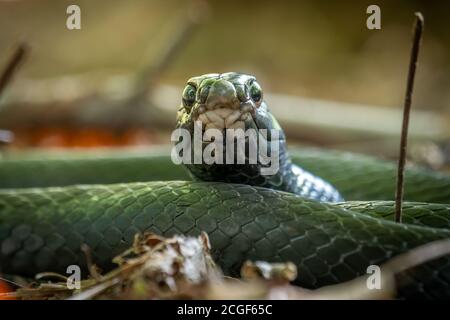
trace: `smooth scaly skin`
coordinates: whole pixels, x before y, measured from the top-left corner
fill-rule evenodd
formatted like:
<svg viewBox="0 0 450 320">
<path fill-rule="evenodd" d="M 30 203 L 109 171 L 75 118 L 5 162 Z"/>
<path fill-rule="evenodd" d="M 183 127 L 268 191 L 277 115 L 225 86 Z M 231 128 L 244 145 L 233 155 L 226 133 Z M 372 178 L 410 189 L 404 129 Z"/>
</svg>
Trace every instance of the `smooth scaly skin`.
<svg viewBox="0 0 450 320">
<path fill-rule="evenodd" d="M 106 184 L 128 182 L 139 182 L 165 180 L 190 180 L 189 176 L 182 166 L 173 164 L 170 157 L 170 147 L 165 148 L 150 148 L 142 151 L 128 152 L 109 151 L 99 156 L 96 152 L 81 154 L 77 152 L 65 152 L 58 156 L 49 156 L 49 152 L 32 155 L 6 157 L 0 160 L 0 189 L 11 188 L 62 186 L 77 184 Z M 303 147 L 290 149 L 293 163 L 323 178 L 336 186 L 346 200 L 393 200 L 395 192 L 396 164 L 390 161 L 385 161 L 369 156 L 339 151 L 323 150 Z M 450 203 L 450 177 L 444 174 L 416 167 L 406 168 L 405 183 L 405 200 L 435 203 Z"/>
<path fill-rule="evenodd" d="M 263 188 L 224 183 L 148 182 L 138 184 L 83 186 L 65 188 L 6 190 L 0 193 L 0 266 L 4 272 L 32 275 L 37 272 L 54 270 L 64 272 L 67 265 L 75 263 L 85 265 L 79 248 L 82 243 L 88 244 L 93 251 L 95 262 L 105 268 L 111 268 L 111 258 L 130 245 L 133 235 L 139 231 L 153 231 L 167 236 L 177 233 L 198 234 L 200 230 L 207 231 L 210 235 L 216 258 L 227 273 L 235 274 L 245 259 L 260 259 L 270 261 L 293 261 L 299 268 L 298 284 L 307 287 L 317 287 L 344 281 L 364 273 L 368 265 L 381 263 L 397 254 L 431 241 L 449 237 L 448 224 L 448 205 L 405 203 L 406 220 L 428 227 L 405 224 L 401 225 L 355 212 L 360 211 L 371 215 L 392 216 L 392 203 L 380 202 L 321 204 L 295 195 Z M 23 187 L 33 185 L 66 185 L 76 183 L 107 183 L 123 181 L 146 181 L 161 179 L 186 178 L 165 156 L 146 157 L 132 156 L 85 160 L 7 160 L 0 163 L 0 187 Z M 392 199 L 395 169 L 393 164 L 374 160 L 368 157 L 312 150 L 293 152 L 293 160 L 306 169 L 328 180 L 340 190 L 346 199 Z M 400 296 L 438 298 L 449 297 L 450 268 L 448 256 L 413 269 L 399 280 Z M 418 169 L 410 169 L 407 174 L 406 200 L 449 203 L 450 177 Z"/>
<path fill-rule="evenodd" d="M 63 272 L 69 264 L 85 265 L 84 255 L 79 250 L 80 244 L 85 243 L 92 249 L 94 259 L 101 267 L 108 269 L 112 267 L 111 258 L 131 245 L 134 234 L 140 231 L 151 231 L 168 236 L 176 234 L 198 235 L 201 230 L 208 232 L 212 244 L 214 257 L 226 272 L 235 276 L 245 259 L 254 259 L 272 261 L 293 261 L 299 267 L 299 276 L 296 282 L 304 287 L 317 287 L 349 280 L 364 273 L 368 265 L 381 263 L 394 256 L 426 242 L 449 237 L 450 232 L 446 230 L 398 224 L 341 209 L 335 205 L 320 203 L 291 194 L 258 187 L 220 183 L 172 182 L 149 182 L 111 185 L 78 186 L 61 188 L 6 190 L 0 193 L 0 213 L 1 265 L 4 272 L 31 275 L 37 272 L 53 270 Z M 443 298 L 448 296 L 450 257 L 447 256 L 414 269 L 400 278 L 400 296 L 411 297 Z"/>
<path fill-rule="evenodd" d="M 448 228 L 450 214 L 448 205 L 433 204 L 405 203 L 404 221 L 434 226 L 430 228 L 400 225 L 342 210 L 339 206 L 374 215 L 393 218 L 393 204 L 381 201 L 334 204 L 320 204 L 280 192 L 243 186 L 235 187 L 226 184 L 194 183 L 163 183 L 160 191 L 161 183 L 151 182 L 145 184 L 135 184 L 33 189 L 0 190 L 0 265 L 3 272 L 32 275 L 39 271 L 54 270 L 64 272 L 64 265 L 76 263 L 85 266 L 84 256 L 79 249 L 80 243 L 87 243 L 93 250 L 96 262 L 106 269 L 112 267 L 111 258 L 129 245 L 133 234 L 138 231 L 150 230 L 167 235 L 188 231 L 191 235 L 203 229 L 209 233 L 217 258 L 226 271 L 235 273 L 244 259 L 291 260 L 298 263 L 300 277 L 297 282 L 307 288 L 344 281 L 363 273 L 368 264 L 384 261 L 398 253 L 432 240 L 449 237 L 448 231 L 434 228 Z M 163 152 L 150 149 L 144 153 L 122 155 L 113 151 L 101 157 L 75 157 L 76 153 L 67 153 L 60 159 L 33 160 L 28 157 L 0 161 L 0 188 L 15 187 L 14 183 L 29 187 L 37 182 L 47 185 L 58 184 L 127 182 L 142 179 L 153 180 L 186 179 L 186 173 L 181 166 L 175 166 Z M 383 190 L 367 188 L 376 184 L 389 185 L 394 183 L 395 164 L 389 162 L 377 161 L 370 157 L 338 152 L 303 148 L 291 151 L 295 162 L 322 176 L 336 174 L 333 183 L 341 189 L 347 199 L 356 191 L 364 198 L 392 199 L 392 194 Z M 411 167 L 407 172 L 407 199 L 448 202 L 450 186 L 449 176 Z M 419 290 L 421 276 L 415 275 L 410 287 L 401 285 L 401 296 L 412 297 L 444 298 L 448 296 L 449 266 L 447 257 L 420 267 L 426 280 L 431 275 L 432 280 Z M 259 222 L 264 218 L 281 222 L 287 214 L 295 223 L 285 221 L 283 231 L 278 227 L 265 229 Z M 329 270 L 334 276 L 322 275 L 325 260 L 342 262 Z M 232 251 L 240 247 L 247 248 L 248 255 Z M 325 247 L 315 241 L 316 236 L 326 242 Z M 303 259 L 312 254 L 317 249 L 316 258 Z M 231 222 L 235 231 L 229 231 L 230 225 L 221 220 Z M 346 174 L 335 169 L 348 170 Z M 370 191 L 366 197 L 364 190 Z"/>
</svg>

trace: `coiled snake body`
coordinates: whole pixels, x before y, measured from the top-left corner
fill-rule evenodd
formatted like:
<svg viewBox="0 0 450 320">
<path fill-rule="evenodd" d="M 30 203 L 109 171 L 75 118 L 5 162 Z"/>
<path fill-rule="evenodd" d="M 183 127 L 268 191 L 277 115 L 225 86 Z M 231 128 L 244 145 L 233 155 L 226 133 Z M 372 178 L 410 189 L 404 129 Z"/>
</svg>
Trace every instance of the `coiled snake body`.
<svg viewBox="0 0 450 320">
<path fill-rule="evenodd" d="M 404 224 L 392 222 L 395 178 L 395 167 L 392 163 L 352 154 L 303 148 L 287 152 L 281 129 L 263 101 L 261 89 L 253 77 L 235 73 L 207 75 L 190 79 L 183 93 L 183 102 L 178 113 L 177 126 L 192 132 L 195 121 L 200 121 L 205 129 L 253 128 L 279 130 L 280 171 L 267 177 L 260 174 L 263 164 L 216 165 L 192 164 L 185 165 L 196 181 L 192 181 L 182 168 L 173 164 L 167 153 L 155 151 L 151 154 L 111 154 L 94 157 L 36 158 L 13 158 L 0 161 L 0 209 L 0 272 L 30 276 L 43 271 L 64 272 L 69 264 L 85 265 L 85 258 L 79 247 L 84 243 L 91 248 L 94 261 L 104 269 L 112 268 L 112 258 L 131 245 L 136 232 L 151 231 L 165 235 L 183 234 L 196 235 L 205 230 L 210 237 L 214 257 L 226 273 L 236 276 L 244 260 L 293 261 L 298 267 L 297 284 L 310 288 L 342 282 L 364 274 L 369 265 L 380 264 L 401 253 L 434 240 L 449 238 L 450 196 L 450 176 L 418 168 L 407 169 L 405 197 L 409 202 L 404 203 Z M 397 278 L 399 297 L 450 298 L 450 256 L 445 256 L 402 273 Z"/>
</svg>

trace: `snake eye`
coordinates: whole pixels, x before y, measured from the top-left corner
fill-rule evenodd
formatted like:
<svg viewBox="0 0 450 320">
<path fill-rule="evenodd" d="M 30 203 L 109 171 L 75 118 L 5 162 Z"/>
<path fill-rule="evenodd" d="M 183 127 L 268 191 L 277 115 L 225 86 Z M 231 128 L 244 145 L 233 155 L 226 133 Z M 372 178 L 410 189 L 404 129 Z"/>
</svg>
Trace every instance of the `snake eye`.
<svg viewBox="0 0 450 320">
<path fill-rule="evenodd" d="M 257 82 L 253 82 L 250 87 L 250 96 L 254 102 L 255 101 L 257 103 L 261 102 L 262 98 L 262 90 L 258 83 Z"/>
<path fill-rule="evenodd" d="M 183 91 L 182 97 L 183 103 L 186 107 L 191 107 L 195 101 L 196 94 L 196 90 L 194 86 L 190 85 L 187 85 Z"/>
</svg>

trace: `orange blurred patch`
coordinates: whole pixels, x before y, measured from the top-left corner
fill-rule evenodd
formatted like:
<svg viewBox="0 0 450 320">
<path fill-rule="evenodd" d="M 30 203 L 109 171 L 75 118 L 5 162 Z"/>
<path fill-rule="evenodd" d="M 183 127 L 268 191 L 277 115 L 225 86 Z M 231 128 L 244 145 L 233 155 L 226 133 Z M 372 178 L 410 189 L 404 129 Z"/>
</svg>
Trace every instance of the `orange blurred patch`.
<svg viewBox="0 0 450 320">
<path fill-rule="evenodd" d="M 154 131 L 141 128 L 129 128 L 118 130 L 111 130 L 107 128 L 75 128 L 53 127 L 37 127 L 35 128 L 23 128 L 13 130 L 15 137 L 11 146 L 20 148 L 29 147 L 39 147 L 50 148 L 54 147 L 61 148 L 76 148 L 80 147 L 84 148 L 107 147 L 135 146 L 150 145 L 155 143 L 156 135 Z"/>
<path fill-rule="evenodd" d="M 13 290 L 4 282 L 0 280 L 0 294 L 3 293 L 12 292 Z M 14 300 L 14 298 L 10 297 L 5 297 L 1 295 L 0 296 L 0 300 Z"/>
</svg>

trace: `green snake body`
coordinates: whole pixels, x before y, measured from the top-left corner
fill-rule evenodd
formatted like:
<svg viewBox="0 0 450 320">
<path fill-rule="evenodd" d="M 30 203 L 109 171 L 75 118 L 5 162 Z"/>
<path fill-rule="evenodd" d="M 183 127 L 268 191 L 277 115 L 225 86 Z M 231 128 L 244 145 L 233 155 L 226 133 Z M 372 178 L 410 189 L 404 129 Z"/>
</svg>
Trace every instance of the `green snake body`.
<svg viewBox="0 0 450 320">
<path fill-rule="evenodd" d="M 127 157 L 114 153 L 101 157 L 33 159 L 15 159 L 3 160 L 0 165 L 0 187 L 7 188 L 0 192 L 0 236 L 1 246 L 0 265 L 5 273 L 17 273 L 31 276 L 37 272 L 53 270 L 63 272 L 69 264 L 85 265 L 84 255 L 79 248 L 84 242 L 92 249 L 95 262 L 105 269 L 111 268 L 112 257 L 131 245 L 135 233 L 139 231 L 152 231 L 165 235 L 180 234 L 196 234 L 205 230 L 210 236 L 215 257 L 226 272 L 236 275 L 244 259 L 262 259 L 270 261 L 294 261 L 300 269 L 297 283 L 310 288 L 344 281 L 365 273 L 367 265 L 383 262 L 399 253 L 427 242 L 450 237 L 448 226 L 450 211 L 449 205 L 405 202 L 404 222 L 413 222 L 422 226 L 392 223 L 393 202 L 381 201 L 349 202 L 333 204 L 318 203 L 295 195 L 263 188 L 222 183 L 180 182 L 159 182 L 151 180 L 187 179 L 186 172 L 171 163 L 169 156 L 158 155 L 150 156 L 151 150 L 145 155 L 140 153 Z M 374 183 L 389 186 L 395 183 L 395 164 L 364 156 L 304 148 L 294 153 L 294 161 L 313 172 L 325 176 L 333 174 L 333 168 L 354 168 L 331 181 L 342 190 L 347 199 L 356 191 L 360 199 L 392 199 L 394 194 L 382 189 L 370 188 Z M 402 295 L 408 297 L 418 295 L 433 298 L 443 298 L 449 295 L 448 280 L 450 259 L 446 257 L 420 267 L 403 276 Z M 450 190 L 450 177 L 425 170 L 412 168 L 406 171 L 406 198 L 445 202 L 445 196 L 441 192 Z M 44 188 L 31 188 L 37 172 L 43 186 L 98 182 L 103 184 Z M 432 281 L 426 281 L 427 286 L 438 289 L 428 290 L 419 279 L 421 275 L 433 274 Z M 28 188 L 10 189 L 20 184 Z M 380 174 L 365 175 L 367 171 Z M 151 182 L 131 182 L 145 180 Z"/>
<path fill-rule="evenodd" d="M 127 182 L 140 182 L 166 180 L 191 180 L 190 176 L 182 166 L 173 164 L 170 157 L 170 147 L 162 146 L 142 150 L 120 151 L 107 150 L 102 153 L 92 152 L 57 152 L 29 153 L 22 155 L 7 156 L 0 160 L 0 189 L 60 186 L 66 186 L 76 184 L 109 184 Z M 357 200 L 369 201 L 376 200 L 394 200 L 397 167 L 395 163 L 369 156 L 347 152 L 306 147 L 290 148 L 293 163 L 327 180 L 337 188 L 346 200 Z M 405 183 L 405 200 L 410 201 L 437 203 L 450 203 L 450 179 L 448 175 L 417 167 L 406 168 Z"/>
<path fill-rule="evenodd" d="M 182 168 L 173 164 L 164 150 L 128 154 L 110 153 L 102 156 L 22 157 L 6 158 L 0 161 L 0 215 L 0 272 L 31 276 L 40 271 L 64 272 L 70 264 L 86 265 L 80 246 L 85 242 L 91 249 L 95 263 L 106 270 L 113 267 L 111 259 L 131 245 L 136 232 L 150 231 L 167 236 L 178 234 L 198 235 L 203 230 L 210 236 L 214 257 L 227 274 L 237 275 L 244 260 L 293 261 L 298 267 L 297 284 L 309 288 L 338 283 L 365 274 L 368 266 L 374 264 L 378 265 L 399 254 L 431 241 L 449 238 L 450 198 L 450 176 L 418 168 L 407 168 L 406 175 L 404 224 L 392 222 L 396 167 L 393 163 L 359 155 L 334 151 L 302 148 L 290 150 L 292 162 L 331 183 L 346 200 L 359 200 L 339 203 L 327 203 L 310 200 L 292 193 L 256 186 L 218 182 L 193 182 Z M 400 297 L 450 298 L 450 255 L 402 272 L 397 278 Z"/>
</svg>

